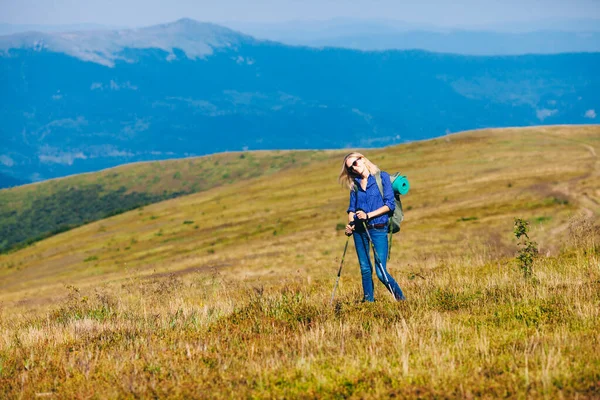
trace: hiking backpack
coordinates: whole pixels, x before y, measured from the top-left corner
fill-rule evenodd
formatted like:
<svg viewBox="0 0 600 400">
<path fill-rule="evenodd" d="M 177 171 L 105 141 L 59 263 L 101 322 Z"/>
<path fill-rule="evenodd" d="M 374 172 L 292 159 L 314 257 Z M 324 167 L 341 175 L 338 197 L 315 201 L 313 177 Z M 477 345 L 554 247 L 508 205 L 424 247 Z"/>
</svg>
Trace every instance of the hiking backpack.
<svg viewBox="0 0 600 400">
<path fill-rule="evenodd" d="M 399 232 L 401 223 L 404 218 L 402 203 L 399 195 L 405 195 L 409 189 L 409 183 L 405 176 L 403 176 L 398 172 L 395 173 L 390 175 L 390 179 L 394 193 L 395 209 L 389 216 L 389 226 L 388 231 L 392 234 Z M 374 175 L 379 191 L 383 199 L 383 189 L 380 171 Z"/>
<path fill-rule="evenodd" d="M 388 229 L 388 260 L 390 260 L 392 243 L 392 234 L 399 232 L 401 223 L 404 218 L 403 208 L 400 196 L 407 194 L 410 187 L 408 179 L 398 172 L 390 175 L 390 179 L 394 193 L 395 209 L 389 216 Z M 380 171 L 374 175 L 379 191 L 383 199 L 383 189 Z"/>
</svg>

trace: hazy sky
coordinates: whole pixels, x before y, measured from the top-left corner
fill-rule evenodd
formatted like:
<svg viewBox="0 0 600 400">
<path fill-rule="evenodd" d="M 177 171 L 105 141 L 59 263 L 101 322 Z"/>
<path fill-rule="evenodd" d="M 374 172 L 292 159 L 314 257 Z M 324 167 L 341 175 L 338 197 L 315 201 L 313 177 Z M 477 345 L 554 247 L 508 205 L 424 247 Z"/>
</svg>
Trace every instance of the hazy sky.
<svg viewBox="0 0 600 400">
<path fill-rule="evenodd" d="M 339 17 L 346 18 L 383 18 L 418 23 L 446 26 L 465 26 L 562 18 L 587 18 L 600 19 L 600 0 L 386 0 L 215 0 L 211 1 L 203 0 L 0 0 L 0 22 L 15 24 L 62 24 L 93 23 L 124 26 L 141 26 L 172 21 L 183 17 L 212 22 L 278 22 L 294 20 L 321 20 Z"/>
</svg>

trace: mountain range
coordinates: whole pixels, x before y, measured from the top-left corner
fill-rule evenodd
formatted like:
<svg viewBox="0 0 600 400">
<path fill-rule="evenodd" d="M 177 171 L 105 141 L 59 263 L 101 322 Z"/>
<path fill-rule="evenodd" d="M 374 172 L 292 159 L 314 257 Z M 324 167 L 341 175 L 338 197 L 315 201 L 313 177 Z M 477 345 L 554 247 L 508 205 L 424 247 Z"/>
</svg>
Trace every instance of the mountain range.
<svg viewBox="0 0 600 400">
<path fill-rule="evenodd" d="M 417 49 L 437 52 L 479 55 L 548 54 L 567 52 L 600 52 L 600 21 L 595 19 L 546 19 L 521 22 L 489 24 L 476 24 L 456 26 L 449 25 L 445 26 L 388 19 L 333 18 L 326 20 L 297 20 L 277 22 L 222 21 L 221 25 L 257 38 L 279 42 L 284 44 L 319 47 L 326 46 L 366 50 Z M 0 23 L 0 36 L 23 32 L 60 32 L 114 30 L 124 30 L 129 27 L 94 24 L 46 25 L 30 25 Z"/>
<path fill-rule="evenodd" d="M 217 25 L 183 19 L 173 23 L 137 29 L 51 33 L 29 32 L 0 37 L 0 173 L 20 181 L 34 181 L 101 169 L 128 162 L 181 157 L 250 149 L 314 149 L 381 146 L 430 138 L 467 129 L 545 124 L 595 124 L 600 104 L 600 53 L 508 56 L 471 56 L 412 50 L 363 51 L 350 49 L 292 46 L 252 37 Z"/>
<path fill-rule="evenodd" d="M 339 18 L 325 21 L 288 21 L 284 23 L 267 23 L 231 22 L 224 25 L 259 38 L 271 40 L 291 45 L 303 45 L 317 47 L 329 46 L 364 50 L 419 49 L 436 52 L 478 55 L 552 54 L 567 52 L 600 52 L 600 21 L 591 19 L 575 20 L 545 20 L 522 23 L 466 26 L 460 27 L 426 25 L 386 19 L 368 20 Z"/>
</svg>

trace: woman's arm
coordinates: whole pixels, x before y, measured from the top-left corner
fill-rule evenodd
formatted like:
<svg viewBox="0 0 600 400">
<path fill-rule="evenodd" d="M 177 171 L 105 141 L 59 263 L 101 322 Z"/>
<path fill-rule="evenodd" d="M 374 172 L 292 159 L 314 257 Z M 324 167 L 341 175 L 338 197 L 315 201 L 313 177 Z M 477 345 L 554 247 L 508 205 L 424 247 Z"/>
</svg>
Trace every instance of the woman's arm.
<svg viewBox="0 0 600 400">
<path fill-rule="evenodd" d="M 346 235 L 351 235 L 354 229 L 354 224 L 352 224 L 352 221 L 353 223 L 356 212 L 356 192 L 353 188 L 353 190 L 351 190 L 350 195 L 349 206 L 347 210 L 348 218 L 348 223 L 346 226 L 345 231 Z"/>
<path fill-rule="evenodd" d="M 356 190 L 352 189 L 350 192 L 349 203 L 348 210 L 347 208 L 348 217 L 348 221 L 350 222 L 354 220 L 354 216 L 356 212 L 356 203 L 357 197 Z"/>
<path fill-rule="evenodd" d="M 356 216 L 360 219 L 372 219 L 376 217 L 387 213 L 391 211 L 389 207 L 385 205 L 375 210 L 368 213 L 363 213 L 365 212 L 359 211 Z"/>
<path fill-rule="evenodd" d="M 349 223 L 353 221 L 354 221 L 354 216 L 357 214 L 353 212 L 349 212 L 348 215 L 348 221 Z"/>
</svg>

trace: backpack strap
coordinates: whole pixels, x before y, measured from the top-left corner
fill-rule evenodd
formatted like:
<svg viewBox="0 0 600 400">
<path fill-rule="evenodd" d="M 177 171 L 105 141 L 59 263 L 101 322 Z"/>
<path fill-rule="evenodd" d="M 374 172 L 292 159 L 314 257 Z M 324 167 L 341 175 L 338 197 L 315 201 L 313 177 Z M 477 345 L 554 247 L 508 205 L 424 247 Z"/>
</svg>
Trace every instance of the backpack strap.
<svg viewBox="0 0 600 400">
<path fill-rule="evenodd" d="M 383 200 L 384 200 L 384 195 L 382 182 L 380 170 L 373 176 L 375 177 L 378 188 Z"/>
<path fill-rule="evenodd" d="M 391 220 L 391 215 L 388 215 L 388 252 L 387 259 L 389 262 L 391 255 L 392 242 L 393 235 L 392 237 Z M 374 176 L 381 195 L 384 202 L 385 202 L 383 191 L 383 187 L 382 183 L 381 174 L 379 170 Z"/>
</svg>

